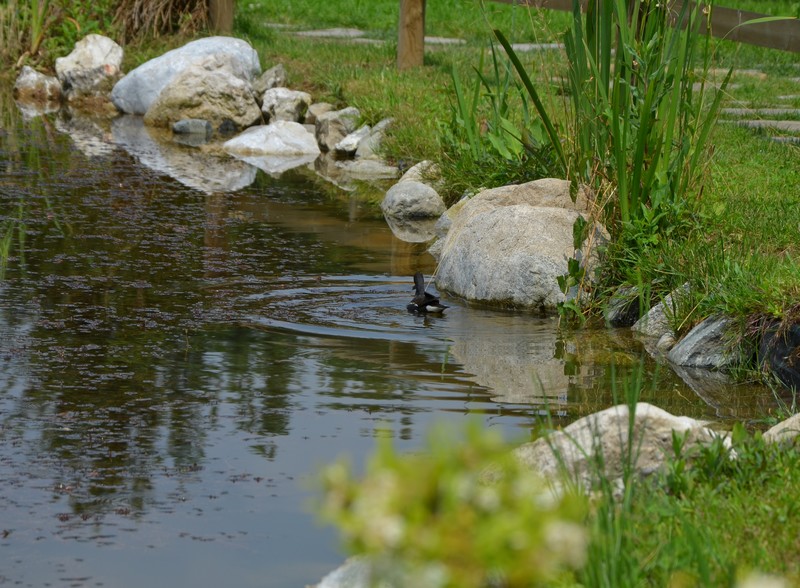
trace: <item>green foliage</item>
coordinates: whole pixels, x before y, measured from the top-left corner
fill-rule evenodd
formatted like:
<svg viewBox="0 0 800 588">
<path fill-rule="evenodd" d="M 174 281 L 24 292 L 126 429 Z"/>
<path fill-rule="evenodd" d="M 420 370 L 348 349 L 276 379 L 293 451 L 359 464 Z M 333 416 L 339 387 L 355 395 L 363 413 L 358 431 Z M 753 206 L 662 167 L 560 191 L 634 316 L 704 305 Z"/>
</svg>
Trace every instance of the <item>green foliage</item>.
<svg viewBox="0 0 800 588">
<path fill-rule="evenodd" d="M 488 75 L 484 73 L 483 57 L 475 72 L 472 88 L 467 93 L 456 67 L 451 70 L 454 97 L 451 107 L 451 118 L 448 125 L 441 125 L 442 167 L 443 176 L 449 185 L 451 196 L 457 197 L 461 192 L 473 188 L 536 179 L 548 173 L 553 166 L 553 150 L 549 141 L 544 138 L 545 129 L 539 119 L 531 119 L 529 106 L 525 93 L 513 76 L 510 64 L 502 60 L 492 44 L 491 51 L 491 65 Z"/>
<path fill-rule="evenodd" d="M 556 497 L 530 469 L 520 465 L 497 436 L 473 426 L 467 432 L 466 439 L 459 439 L 450 431 L 440 428 L 431 435 L 424 454 L 397 455 L 388 438 L 382 439 L 362 478 L 356 478 L 345 463 L 340 462 L 325 469 L 322 480 L 325 496 L 320 509 L 324 518 L 338 525 L 351 551 L 372 556 L 375 565 L 400 566 L 413 577 L 426 579 L 424 586 L 483 587 L 498 581 L 505 587 L 529 586 L 568 580 L 584 562 L 586 535 L 582 522 L 586 513 L 584 500 L 572 495 Z"/>
</svg>

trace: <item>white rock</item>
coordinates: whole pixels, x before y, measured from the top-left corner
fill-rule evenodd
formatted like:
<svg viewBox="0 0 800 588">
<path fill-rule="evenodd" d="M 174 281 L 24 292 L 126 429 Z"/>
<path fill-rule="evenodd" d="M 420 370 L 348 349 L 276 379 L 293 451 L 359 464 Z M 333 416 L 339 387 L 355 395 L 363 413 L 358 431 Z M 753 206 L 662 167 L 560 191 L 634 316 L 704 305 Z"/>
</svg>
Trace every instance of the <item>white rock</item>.
<svg viewBox="0 0 800 588">
<path fill-rule="evenodd" d="M 262 111 L 269 122 L 280 121 L 289 121 L 300 122 L 304 120 L 307 111 L 312 101 L 311 95 L 305 92 L 292 90 L 284 87 L 277 87 L 266 90 L 263 97 L 262 107 Z"/>
<path fill-rule="evenodd" d="M 56 59 L 55 66 L 57 77 L 61 82 L 64 93 L 70 101 L 78 100 L 84 97 L 99 96 L 107 97 L 112 85 L 121 75 L 120 68 L 124 50 L 114 41 L 101 35 L 91 34 L 77 42 L 74 49 L 68 56 Z"/>
<path fill-rule="evenodd" d="M 301 124 L 290 121 L 278 121 L 272 124 L 250 127 L 236 137 L 224 143 L 222 148 L 229 153 L 241 155 L 317 155 L 321 152 L 314 138 Z"/>
<path fill-rule="evenodd" d="M 336 144 L 334 148 L 336 152 L 348 155 L 354 155 L 360 143 L 370 135 L 371 130 L 368 125 L 364 125 L 355 131 L 349 134 Z"/>
<path fill-rule="evenodd" d="M 516 186 L 508 186 L 483 191 L 454 205 L 447 211 L 450 227 L 445 237 L 436 242 L 433 249 L 441 259 L 436 279 L 439 287 L 474 301 L 552 312 L 567 298 L 558 287 L 558 278 L 568 272 L 568 260 L 576 254 L 573 244 L 573 226 L 579 215 L 585 215 L 589 207 L 588 195 L 581 190 L 576 203 L 570 198 L 570 182 L 556 179 L 543 179 Z M 605 230 L 596 223 L 581 255 L 590 280 L 597 263 L 597 246 L 605 237 Z"/>
<path fill-rule="evenodd" d="M 26 65 L 22 69 L 15 82 L 14 89 L 14 97 L 18 100 L 25 102 L 30 101 L 46 102 L 53 101 L 58 101 L 61 97 L 61 84 L 57 78 L 43 74 Z"/>
</svg>

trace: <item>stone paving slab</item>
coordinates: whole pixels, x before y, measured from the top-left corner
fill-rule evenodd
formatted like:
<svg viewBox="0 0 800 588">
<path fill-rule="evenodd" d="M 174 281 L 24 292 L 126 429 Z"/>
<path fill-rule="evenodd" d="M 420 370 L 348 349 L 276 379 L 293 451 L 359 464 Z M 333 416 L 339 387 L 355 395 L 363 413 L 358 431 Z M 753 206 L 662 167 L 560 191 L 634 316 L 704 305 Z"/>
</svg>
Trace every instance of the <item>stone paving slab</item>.
<svg viewBox="0 0 800 588">
<path fill-rule="evenodd" d="M 351 39 L 365 36 L 365 32 L 361 30 L 353 28 L 332 28 L 328 29 L 301 31 L 293 33 L 298 36 L 325 38 L 344 38 Z"/>
<path fill-rule="evenodd" d="M 748 128 L 767 129 L 771 129 L 789 132 L 796 132 L 800 133 L 800 121 L 778 120 L 742 120 L 738 121 L 724 121 Z"/>
<path fill-rule="evenodd" d="M 443 45 L 459 45 L 467 43 L 465 40 L 456 38 L 440 37 L 432 36 L 425 36 L 424 40 L 426 44 Z"/>
<path fill-rule="evenodd" d="M 771 137 L 771 141 L 772 140 L 779 143 L 784 143 L 795 144 L 800 145 L 800 136 L 785 136 L 781 137 Z"/>
<path fill-rule="evenodd" d="M 527 52 L 547 50 L 560 50 L 564 48 L 564 45 L 560 43 L 517 43 L 511 45 L 515 52 Z"/>
<path fill-rule="evenodd" d="M 796 116 L 800 117 L 800 109 L 786 108 L 757 108 L 753 109 L 749 108 L 724 108 L 720 110 L 721 114 L 729 116 L 742 117 L 763 117 Z"/>
</svg>

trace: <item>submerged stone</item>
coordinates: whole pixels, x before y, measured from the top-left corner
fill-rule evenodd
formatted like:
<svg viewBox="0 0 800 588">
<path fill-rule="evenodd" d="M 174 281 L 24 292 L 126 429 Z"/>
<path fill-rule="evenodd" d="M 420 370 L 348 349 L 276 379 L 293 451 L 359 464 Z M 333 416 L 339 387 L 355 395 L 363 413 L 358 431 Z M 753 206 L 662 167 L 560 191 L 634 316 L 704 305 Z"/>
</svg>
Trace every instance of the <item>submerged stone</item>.
<svg viewBox="0 0 800 588">
<path fill-rule="evenodd" d="M 759 356 L 763 367 L 766 372 L 772 374 L 780 380 L 783 385 L 796 391 L 800 390 L 800 324 L 794 324 L 786 328 L 774 327 L 766 332 L 762 337 L 759 347 Z"/>
</svg>

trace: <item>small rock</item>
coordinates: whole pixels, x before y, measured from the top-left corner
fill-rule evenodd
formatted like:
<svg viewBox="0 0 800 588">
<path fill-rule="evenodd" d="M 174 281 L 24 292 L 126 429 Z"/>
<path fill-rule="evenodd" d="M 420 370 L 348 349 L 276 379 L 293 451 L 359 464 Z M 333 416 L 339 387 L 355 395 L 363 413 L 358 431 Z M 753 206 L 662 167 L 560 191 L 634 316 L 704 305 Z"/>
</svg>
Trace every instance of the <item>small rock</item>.
<svg viewBox="0 0 800 588">
<path fill-rule="evenodd" d="M 301 124 L 290 121 L 278 121 L 272 124 L 250 127 L 236 137 L 224 143 L 222 148 L 229 153 L 244 155 L 318 155 L 320 151 L 313 136 L 307 132 Z"/>
<path fill-rule="evenodd" d="M 381 204 L 381 208 L 385 216 L 416 219 L 425 218 L 436 218 L 443 214 L 446 208 L 443 201 L 437 192 L 431 187 L 416 181 L 404 181 L 396 184 L 390 188 Z"/>
<path fill-rule="evenodd" d="M 729 352 L 729 341 L 734 322 L 731 318 L 720 316 L 714 316 L 706 319 L 696 326 L 679 342 L 672 348 L 668 355 L 669 360 L 678 365 L 691 367 L 720 369 L 731 366 L 737 359 Z"/>
<path fill-rule="evenodd" d="M 55 102 L 60 101 L 62 95 L 61 88 L 61 84 L 57 78 L 43 74 L 26 65 L 22 69 L 15 82 L 13 92 L 15 99 L 24 102 Z"/>
<path fill-rule="evenodd" d="M 63 92 L 67 99 L 73 102 L 88 98 L 102 97 L 107 99 L 115 82 L 120 78 L 121 74 L 120 68 L 124 49 L 110 38 L 91 33 L 76 43 L 74 49 L 68 56 L 55 59 L 56 74 L 62 85 Z"/>
<path fill-rule="evenodd" d="M 280 121 L 288 121 L 299 122 L 304 120 L 307 111 L 312 101 L 311 95 L 305 92 L 292 90 L 282 87 L 268 89 L 264 94 L 261 110 L 269 122 Z"/>
<path fill-rule="evenodd" d="M 800 436 L 800 414 L 795 414 L 771 428 L 763 434 L 763 440 L 774 443 L 778 442 L 793 441 Z"/>
<path fill-rule="evenodd" d="M 201 119 L 183 119 L 174 123 L 172 127 L 173 132 L 177 134 L 201 134 L 209 137 L 212 132 L 212 126 L 208 121 Z"/>
<path fill-rule="evenodd" d="M 322 151 L 333 151 L 338 143 L 357 128 L 357 124 L 360 117 L 360 111 L 354 107 L 350 107 L 340 110 L 327 112 L 318 116 L 315 123 L 316 135 L 319 146 Z"/>
<path fill-rule="evenodd" d="M 437 190 L 441 188 L 441 171 L 438 165 L 428 160 L 424 160 L 416 164 L 407 170 L 399 181 L 415 181 L 429 185 Z"/>
<path fill-rule="evenodd" d="M 620 487 L 628 465 L 627 458 L 631 450 L 631 465 L 640 476 L 647 476 L 659 471 L 674 452 L 672 437 L 674 432 L 685 435 L 684 448 L 688 455 L 695 448 L 712 443 L 720 435 L 706 427 L 706 423 L 685 416 L 679 417 L 650 404 L 641 402 L 635 405 L 635 413 L 632 423 L 628 405 L 618 405 L 577 420 L 563 429 L 519 447 L 513 452 L 519 460 L 558 484 L 563 471 L 585 491 L 590 491 L 601 473 L 612 482 L 612 487 Z M 730 448 L 730 439 L 724 438 L 725 445 Z M 598 472 L 600 466 L 604 471 Z"/>
<path fill-rule="evenodd" d="M 662 353 L 667 354 L 675 345 L 676 339 L 673 333 L 669 332 L 663 334 L 658 340 L 656 344 L 656 349 Z"/>
<path fill-rule="evenodd" d="M 323 114 L 334 111 L 335 110 L 335 106 L 331 104 L 323 102 L 318 103 L 314 103 L 309 106 L 304 120 L 305 124 L 315 125 L 317 118 Z"/>
<path fill-rule="evenodd" d="M 659 338 L 666 333 L 674 333 L 670 323 L 670 318 L 676 311 L 682 296 L 685 296 L 689 291 L 688 283 L 675 290 L 665 297 L 663 301 L 655 305 L 632 326 L 632 330 L 641 335 L 655 338 Z"/>
<path fill-rule="evenodd" d="M 379 154 L 386 130 L 392 124 L 394 119 L 388 118 L 382 120 L 373 127 L 369 135 L 360 142 L 356 150 L 355 155 L 356 159 L 381 159 Z"/>
<path fill-rule="evenodd" d="M 253 88 L 254 94 L 258 97 L 263 97 L 267 90 L 274 88 L 287 86 L 287 72 L 282 64 L 278 64 L 265 72 L 253 82 Z"/>
<path fill-rule="evenodd" d="M 371 130 L 368 125 L 364 125 L 355 131 L 349 134 L 335 145 L 334 150 L 339 154 L 347 156 L 352 156 L 356 151 L 360 143 L 369 136 Z"/>
</svg>

